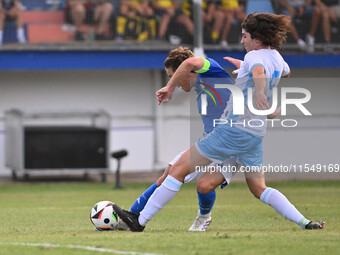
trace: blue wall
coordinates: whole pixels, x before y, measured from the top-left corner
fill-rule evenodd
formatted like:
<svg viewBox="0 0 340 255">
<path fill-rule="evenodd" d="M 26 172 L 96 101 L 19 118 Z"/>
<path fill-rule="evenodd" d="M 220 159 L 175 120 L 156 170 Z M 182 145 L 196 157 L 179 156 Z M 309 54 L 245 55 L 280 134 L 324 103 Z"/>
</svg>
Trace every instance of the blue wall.
<svg viewBox="0 0 340 255">
<path fill-rule="evenodd" d="M 162 69 L 164 60 L 167 55 L 168 51 L 0 51 L 0 70 L 63 70 L 114 69 Z M 292 68 L 323 68 L 340 67 L 340 54 L 306 54 L 288 53 L 283 55 L 286 61 Z M 207 56 L 216 59 L 223 67 L 230 68 L 234 67 L 222 58 L 225 56 L 243 59 L 245 52 L 206 51 Z"/>
</svg>

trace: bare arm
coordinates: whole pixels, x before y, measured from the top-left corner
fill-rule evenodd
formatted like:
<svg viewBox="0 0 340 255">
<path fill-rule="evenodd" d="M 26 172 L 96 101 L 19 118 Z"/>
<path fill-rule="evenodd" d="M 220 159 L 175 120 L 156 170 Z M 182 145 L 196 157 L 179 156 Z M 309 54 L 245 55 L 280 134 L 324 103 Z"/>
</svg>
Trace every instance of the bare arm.
<svg viewBox="0 0 340 255">
<path fill-rule="evenodd" d="M 277 117 L 280 111 L 281 107 L 280 107 L 276 108 L 276 109 L 272 114 L 268 114 L 267 117 L 267 119 L 273 119 Z"/>
<path fill-rule="evenodd" d="M 192 58 L 186 59 L 178 68 L 175 72 L 166 86 L 156 92 L 156 95 L 158 99 L 158 103 L 160 104 L 163 102 L 167 102 L 171 100 L 173 92 L 176 87 L 177 84 L 185 78 L 193 71 L 199 70 L 203 68 L 204 64 L 204 59 L 201 57 L 194 57 Z"/>
<path fill-rule="evenodd" d="M 252 70 L 253 81 L 255 86 L 256 99 L 256 103 L 257 109 L 262 110 L 266 110 L 270 108 L 268 103 L 267 98 L 264 93 L 264 90 L 266 86 L 266 79 L 264 67 L 259 65 L 256 65 Z"/>
<path fill-rule="evenodd" d="M 290 73 L 286 75 L 281 77 L 282 78 L 289 78 L 291 74 L 291 71 Z"/>
</svg>

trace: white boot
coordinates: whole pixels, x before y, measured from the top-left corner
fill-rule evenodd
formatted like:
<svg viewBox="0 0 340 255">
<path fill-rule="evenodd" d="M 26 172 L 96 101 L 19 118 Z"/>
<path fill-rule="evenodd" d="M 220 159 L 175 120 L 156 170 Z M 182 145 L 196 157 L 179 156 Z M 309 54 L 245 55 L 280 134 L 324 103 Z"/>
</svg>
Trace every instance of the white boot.
<svg viewBox="0 0 340 255">
<path fill-rule="evenodd" d="M 192 225 L 189 229 L 188 231 L 205 231 L 207 227 L 211 224 L 212 220 L 211 216 L 211 212 L 205 215 L 201 215 L 200 212 L 200 210 L 198 210 L 198 212 L 197 216 Z"/>
</svg>

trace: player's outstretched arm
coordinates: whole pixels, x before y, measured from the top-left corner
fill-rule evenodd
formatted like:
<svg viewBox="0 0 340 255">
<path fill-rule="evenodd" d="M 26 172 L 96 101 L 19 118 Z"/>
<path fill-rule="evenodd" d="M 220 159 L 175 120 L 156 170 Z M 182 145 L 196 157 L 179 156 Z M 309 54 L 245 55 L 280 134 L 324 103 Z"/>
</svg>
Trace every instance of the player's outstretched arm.
<svg viewBox="0 0 340 255">
<path fill-rule="evenodd" d="M 160 104 L 163 102 L 169 102 L 171 99 L 174 91 L 177 85 L 178 84 L 184 79 L 188 77 L 192 71 L 194 71 L 202 69 L 204 65 L 204 58 L 200 57 L 193 57 L 187 59 L 181 63 L 181 64 L 172 76 L 167 85 L 156 92 L 156 95 L 158 100 L 158 104 Z"/>
<path fill-rule="evenodd" d="M 234 65 L 237 69 L 232 72 L 233 74 L 237 74 L 238 73 L 241 66 L 243 62 L 242 60 L 237 59 L 229 57 L 224 57 L 224 59 L 228 61 Z"/>
<path fill-rule="evenodd" d="M 163 102 L 167 102 L 171 100 L 174 89 L 174 87 L 171 92 L 170 89 L 166 86 L 162 88 L 156 92 L 156 96 L 158 101 L 158 105 L 159 105 Z"/>
</svg>

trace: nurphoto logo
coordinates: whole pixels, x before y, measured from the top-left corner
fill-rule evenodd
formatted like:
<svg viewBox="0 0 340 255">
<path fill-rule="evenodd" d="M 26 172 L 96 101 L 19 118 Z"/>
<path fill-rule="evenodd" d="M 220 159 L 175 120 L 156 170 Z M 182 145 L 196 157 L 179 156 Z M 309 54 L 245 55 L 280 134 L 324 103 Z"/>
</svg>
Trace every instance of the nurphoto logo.
<svg viewBox="0 0 340 255">
<path fill-rule="evenodd" d="M 311 100 L 311 94 L 309 90 L 304 88 L 292 87 L 282 87 L 280 91 L 281 93 L 281 115 L 286 117 L 287 113 L 287 105 L 294 105 L 306 116 L 312 116 L 311 112 L 303 105 Z M 230 90 L 233 104 L 233 115 L 244 115 L 245 109 L 245 99 L 243 91 L 235 85 L 225 84 L 216 84 L 214 88 L 222 89 L 224 88 Z M 250 87 L 246 89 L 248 94 L 247 99 L 247 104 L 249 111 L 255 115 L 261 116 L 265 116 L 274 113 L 278 106 L 278 88 L 272 88 L 272 104 L 270 108 L 266 110 L 260 110 L 255 108 L 253 104 L 253 88 Z M 225 119 L 214 119 L 214 127 L 218 124 L 225 124 L 229 123 L 231 125 L 244 125 L 244 127 L 247 123 L 249 127 L 260 127 L 264 125 L 264 120 L 258 119 L 254 119 L 250 120 L 246 123 L 245 121 L 236 123 L 231 120 L 229 121 Z M 274 127 L 276 122 L 280 122 L 282 127 L 296 127 L 298 124 L 297 120 L 293 119 L 286 119 L 282 120 L 276 119 L 267 119 L 265 121 L 271 123 L 271 126 Z M 206 116 L 207 112 L 207 99 L 205 94 L 201 94 L 201 114 Z M 292 94 L 301 96 L 303 97 L 297 98 L 289 98 L 288 94 Z M 212 90 L 217 94 L 216 90 Z M 212 97 L 211 93 L 208 94 Z M 216 106 L 215 99 L 214 101 Z"/>
</svg>

